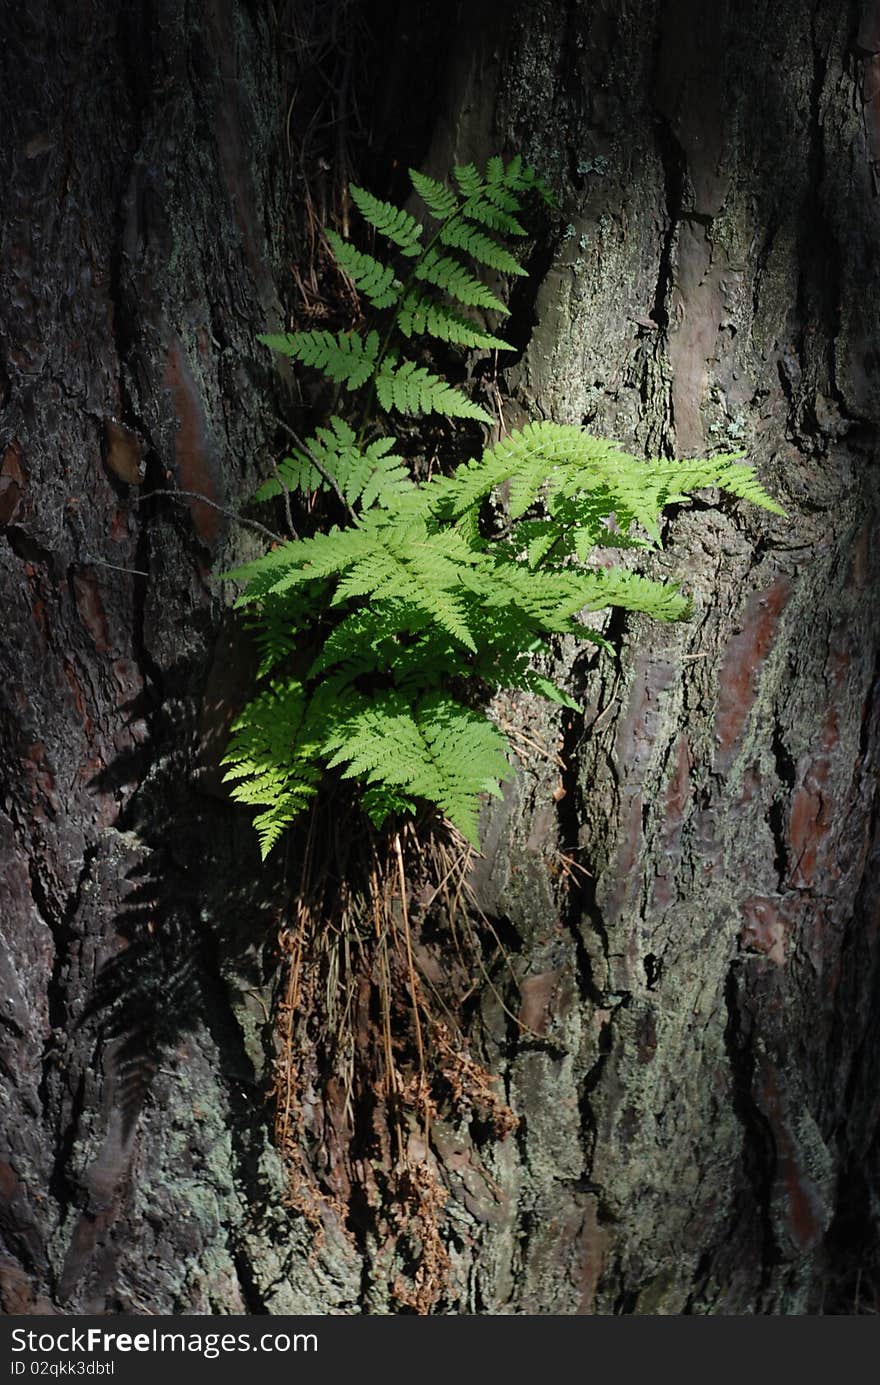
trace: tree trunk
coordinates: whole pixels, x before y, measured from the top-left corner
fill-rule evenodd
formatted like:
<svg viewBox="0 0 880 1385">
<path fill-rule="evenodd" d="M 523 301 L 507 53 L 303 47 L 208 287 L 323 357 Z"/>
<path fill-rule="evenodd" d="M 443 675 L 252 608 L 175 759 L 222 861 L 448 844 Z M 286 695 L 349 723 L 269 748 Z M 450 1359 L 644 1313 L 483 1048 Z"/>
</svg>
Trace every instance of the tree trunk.
<svg viewBox="0 0 880 1385">
<path fill-rule="evenodd" d="M 518 774 L 503 803 L 487 811 L 470 894 L 507 954 L 464 1014 L 473 1053 L 501 1078 L 520 1127 L 503 1139 L 468 1118 L 437 1120 L 426 1162 L 448 1195 L 439 1230 L 449 1261 L 434 1311 L 492 1313 L 814 1313 L 876 1306 L 878 956 L 876 463 L 878 302 L 875 93 L 880 27 L 876 4 L 755 0 L 525 3 L 511 8 L 334 4 L 328 43 L 351 57 L 353 24 L 383 26 L 382 83 L 342 64 L 332 127 L 338 165 L 359 159 L 377 191 L 410 161 L 441 175 L 452 162 L 518 151 L 549 177 L 563 200 L 559 234 L 537 247 L 511 320 L 523 354 L 500 382 L 508 425 L 539 415 L 580 422 L 637 450 L 683 454 L 743 450 L 790 513 L 784 521 L 708 496 L 670 516 L 656 570 L 681 577 L 697 608 L 689 625 L 612 620 L 617 659 L 558 660 L 587 714 L 572 718 L 522 696 L 497 709 L 517 731 Z M 45 2 L 5 15 L 0 530 L 4 601 L 0 1042 L 6 1146 L 0 1158 L 0 1301 L 6 1312 L 397 1312 L 410 1266 L 389 1232 L 389 1209 L 364 1203 L 363 1137 L 346 1128 L 315 1174 L 328 1192 L 320 1233 L 290 1198 L 265 1096 L 275 1055 L 276 933 L 288 907 L 283 864 L 261 870 L 247 820 L 218 793 L 218 751 L 250 675 L 217 573 L 266 542 L 228 519 L 261 472 L 279 387 L 253 336 L 282 322 L 289 280 L 288 134 L 308 127 L 309 84 L 290 85 L 280 54 L 305 39 L 295 12 L 240 0 L 95 1 L 75 14 Z M 343 139 L 353 106 L 373 145 Z M 195 491 L 223 508 L 157 493 Z"/>
</svg>

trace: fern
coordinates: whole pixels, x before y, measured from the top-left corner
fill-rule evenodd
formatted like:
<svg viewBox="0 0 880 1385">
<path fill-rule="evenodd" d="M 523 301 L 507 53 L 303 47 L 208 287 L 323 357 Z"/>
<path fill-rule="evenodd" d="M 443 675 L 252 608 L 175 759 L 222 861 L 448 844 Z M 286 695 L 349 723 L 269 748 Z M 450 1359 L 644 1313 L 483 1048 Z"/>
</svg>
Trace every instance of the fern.
<svg viewBox="0 0 880 1385">
<path fill-rule="evenodd" d="M 374 414 L 434 415 L 488 425 L 493 419 L 479 403 L 405 348 L 417 337 L 471 350 L 510 350 L 509 345 L 461 309 L 504 314 L 508 309 L 479 274 L 521 275 L 520 262 L 501 238 L 522 238 L 525 200 L 533 194 L 552 201 L 543 183 L 519 160 L 492 158 L 482 174 L 473 164 L 454 169 L 454 188 L 411 169 L 411 182 L 436 226 L 430 237 L 410 213 L 352 186 L 351 197 L 369 227 L 391 244 L 387 263 L 329 231 L 327 239 L 342 269 L 380 320 L 365 332 L 312 330 L 261 337 L 261 342 L 353 391 L 362 390 L 359 431 L 342 407 L 285 458 L 256 494 L 260 501 L 288 492 L 342 499 L 346 522 L 281 545 L 228 575 L 245 586 L 238 601 L 256 623 L 261 652 L 260 678 L 269 680 L 237 719 L 225 759 L 234 798 L 259 810 L 255 820 L 264 856 L 311 799 L 328 773 L 357 785 L 365 813 L 379 827 L 388 817 L 433 807 L 476 845 L 480 795 L 497 793 L 509 773 L 502 734 L 475 705 L 500 688 L 521 689 L 576 709 L 576 700 L 536 669 L 535 658 L 557 636 L 609 647 L 584 614 L 614 607 L 666 621 L 687 619 L 691 604 L 676 582 L 656 581 L 630 568 L 593 565 L 594 549 L 646 549 L 660 544 L 663 512 L 709 486 L 781 515 L 782 511 L 738 455 L 683 461 L 640 459 L 578 427 L 538 421 L 497 440 L 448 474 L 417 480 L 389 434 L 375 436 Z M 505 517 L 504 533 L 485 523 L 489 505 Z"/>
<path fill-rule="evenodd" d="M 379 309 L 387 307 L 396 302 L 399 295 L 400 285 L 395 276 L 394 268 L 383 264 L 367 254 L 362 253 L 332 230 L 327 230 L 325 234 L 338 263 L 359 290 L 372 306 Z"/>
<path fill-rule="evenodd" d="M 445 221 L 459 210 L 460 205 L 454 193 L 445 185 L 414 169 L 409 169 L 409 176 L 414 188 L 434 218 L 440 221 Z"/>
<path fill-rule="evenodd" d="M 414 257 L 421 253 L 420 241 L 424 228 L 406 211 L 389 203 L 381 201 L 364 189 L 351 184 L 350 191 L 353 201 L 368 223 L 399 248 L 405 256 Z"/>
<path fill-rule="evenodd" d="M 334 481 L 350 507 L 366 509 L 374 505 L 387 507 L 397 502 L 413 485 L 402 457 L 391 452 L 396 440 L 391 437 L 381 437 L 362 449 L 355 434 L 346 421 L 335 415 L 330 418 L 328 428 L 318 428 L 315 435 L 306 441 L 305 450 L 297 449 L 279 464 L 277 477 L 270 478 L 254 495 L 256 501 L 268 500 L 285 490 L 308 493 L 329 488 Z"/>
<path fill-rule="evenodd" d="M 467 709 L 439 691 L 425 696 L 412 708 L 400 694 L 384 693 L 363 701 L 334 727 L 323 748 L 329 755 L 328 767 L 344 766 L 343 777 L 353 778 L 435 803 L 471 842 L 478 846 L 477 796 L 483 792 L 500 796 L 500 779 L 510 777 L 503 737 L 486 718 Z"/>
<path fill-rule="evenodd" d="M 280 354 L 288 356 L 323 372 L 334 382 L 344 383 L 350 391 L 357 388 L 373 375 L 379 350 L 379 338 L 377 332 L 371 332 L 364 341 L 357 332 L 341 332 L 335 335 L 329 331 L 315 330 L 279 336 L 265 334 L 257 339 Z"/>
<path fill-rule="evenodd" d="M 263 808 L 254 821 L 264 859 L 282 834 L 314 796 L 321 778 L 321 769 L 315 758 L 318 747 L 301 737 L 308 702 L 302 685 L 290 679 L 286 683 L 274 682 L 251 702 L 233 725 L 233 734 L 223 762 L 230 766 L 223 779 L 233 784 L 232 798 L 249 806 Z"/>
<path fill-rule="evenodd" d="M 455 221 L 441 228 L 438 238 L 440 242 L 449 247 L 463 250 L 474 259 L 487 267 L 518 276 L 524 276 L 528 273 L 519 263 L 512 254 L 494 239 L 462 221 Z"/>
<path fill-rule="evenodd" d="M 440 288 L 466 306 L 486 308 L 507 315 L 508 309 L 487 287 L 458 260 L 449 256 L 442 256 L 432 249 L 428 249 L 418 262 L 415 269 L 415 277 Z"/>
<path fill-rule="evenodd" d="M 429 335 L 439 340 L 478 349 L 510 351 L 514 349 L 508 342 L 482 330 L 478 326 L 435 299 L 429 297 L 417 290 L 410 290 L 396 314 L 396 324 L 405 337 Z"/>
<path fill-rule="evenodd" d="M 488 424 L 492 423 L 492 417 L 460 391 L 449 385 L 440 377 L 419 366 L 413 361 L 407 361 L 398 366 L 393 359 L 386 359 L 376 378 L 376 391 L 383 408 L 409 414 L 422 414 L 435 412 L 452 417 L 467 418 Z"/>
</svg>

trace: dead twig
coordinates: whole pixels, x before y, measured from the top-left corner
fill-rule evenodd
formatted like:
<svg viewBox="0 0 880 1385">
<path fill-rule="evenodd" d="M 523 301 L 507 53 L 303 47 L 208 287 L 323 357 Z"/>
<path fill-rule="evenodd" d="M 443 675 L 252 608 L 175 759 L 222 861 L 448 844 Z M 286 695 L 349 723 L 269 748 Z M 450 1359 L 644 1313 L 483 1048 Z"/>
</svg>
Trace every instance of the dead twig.
<svg viewBox="0 0 880 1385">
<path fill-rule="evenodd" d="M 293 440 L 332 489 L 352 521 L 356 520 L 356 514 L 346 499 L 335 477 L 322 463 L 315 454 L 294 430 L 282 420 L 274 416 L 274 420 Z"/>
<path fill-rule="evenodd" d="M 139 504 L 158 496 L 165 497 L 180 501 L 187 498 L 194 499 L 208 506 L 241 525 L 261 533 L 275 543 L 285 543 L 284 538 L 260 523 L 246 518 L 235 512 L 216 503 L 202 493 L 186 490 L 175 490 L 160 488 L 143 494 L 131 497 L 131 503 Z"/>
</svg>

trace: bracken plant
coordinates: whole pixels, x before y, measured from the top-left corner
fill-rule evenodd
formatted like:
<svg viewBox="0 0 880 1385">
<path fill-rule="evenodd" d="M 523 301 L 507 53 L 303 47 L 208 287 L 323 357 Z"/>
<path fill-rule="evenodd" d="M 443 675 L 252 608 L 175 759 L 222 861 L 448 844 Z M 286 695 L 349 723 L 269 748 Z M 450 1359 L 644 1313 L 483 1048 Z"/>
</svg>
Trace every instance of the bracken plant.
<svg viewBox="0 0 880 1385">
<path fill-rule="evenodd" d="M 389 245 L 383 260 L 327 231 L 333 253 L 374 321 L 367 331 L 305 331 L 261 337 L 265 346 L 327 376 L 347 402 L 283 461 L 255 498 L 333 491 L 347 522 L 282 544 L 228 575 L 247 584 L 238 604 L 254 611 L 262 650 L 261 689 L 236 720 L 225 760 L 234 798 L 259 810 L 255 822 L 264 858 L 334 769 L 357 788 L 364 811 L 376 826 L 430 806 L 477 846 L 479 796 L 498 793 L 509 773 L 506 740 L 484 708 L 497 690 L 526 689 L 567 705 L 577 705 L 534 667 L 534 656 L 555 636 L 604 644 L 583 614 L 614 606 L 668 621 L 686 618 L 691 605 L 676 583 L 652 580 L 624 567 L 591 565 L 596 550 L 650 548 L 659 544 L 663 509 L 710 485 L 782 514 L 737 455 L 697 460 L 639 459 L 575 426 L 539 420 L 507 435 L 452 471 L 419 481 L 398 451 L 391 419 L 435 414 L 488 426 L 495 421 L 485 409 L 421 361 L 428 338 L 465 350 L 510 351 L 512 347 L 467 313 L 508 313 L 484 279 L 525 273 L 509 245 L 527 234 L 521 220 L 526 199 L 551 197 L 532 169 L 493 157 L 482 175 L 473 165 L 454 168 L 452 187 L 411 170 L 411 182 L 430 215 L 431 232 L 408 212 L 353 185 L 351 197 L 368 226 Z"/>
</svg>

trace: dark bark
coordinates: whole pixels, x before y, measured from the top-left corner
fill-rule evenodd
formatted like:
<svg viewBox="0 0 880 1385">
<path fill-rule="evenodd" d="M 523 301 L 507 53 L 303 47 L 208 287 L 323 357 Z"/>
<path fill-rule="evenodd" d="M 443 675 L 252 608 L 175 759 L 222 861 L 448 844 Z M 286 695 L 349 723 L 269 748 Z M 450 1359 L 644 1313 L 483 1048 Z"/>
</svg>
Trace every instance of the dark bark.
<svg viewBox="0 0 880 1385">
<path fill-rule="evenodd" d="M 347 24 L 393 26 L 396 63 L 362 81 L 342 62 L 333 79 L 352 97 L 372 144 L 343 141 L 352 100 L 338 101 L 335 155 L 359 162 L 380 193 L 391 163 L 424 158 L 439 173 L 453 161 L 518 150 L 548 173 L 564 199 L 560 226 L 536 249 L 512 328 L 525 349 L 504 383 L 509 422 L 536 413 L 582 421 L 635 449 L 744 449 L 791 513 L 785 522 L 709 498 L 672 516 L 657 569 L 684 576 L 698 613 L 687 627 L 612 621 L 618 660 L 559 661 L 589 710 L 581 721 L 522 699 L 504 709 L 549 755 L 523 753 L 505 804 L 485 815 L 485 860 L 473 872 L 478 904 L 503 936 L 517 984 L 494 972 L 469 1020 L 473 1048 L 502 1075 L 520 1130 L 494 1142 L 475 1122 L 440 1121 L 434 1131 L 433 1166 L 449 1192 L 445 1229 L 452 1264 L 440 1307 L 452 1312 L 787 1313 L 854 1312 L 876 1284 L 878 1006 L 876 347 L 879 18 L 870 4 L 674 0 L 463 7 L 445 34 L 436 7 L 337 9 L 339 51 L 354 52 Z M 5 614 L 0 725 L 3 1128 L 0 1299 L 6 1311 L 395 1312 L 401 1267 L 350 1191 L 356 1184 L 353 1149 L 333 1148 L 320 1176 L 354 1199 L 322 1236 L 286 1204 L 265 1082 L 273 1059 L 274 937 L 284 907 L 283 864 L 261 871 L 247 821 L 216 790 L 218 745 L 246 684 L 249 665 L 215 573 L 262 542 L 199 501 L 138 503 L 151 490 L 197 490 L 228 510 L 252 490 L 278 405 L 253 333 L 283 318 L 279 298 L 289 291 L 282 228 L 300 215 L 287 205 L 285 29 L 269 7 L 235 0 L 93 1 L 86 14 L 44 3 L 4 18 L 0 560 Z"/>
<path fill-rule="evenodd" d="M 195 490 L 227 509 L 252 490 L 268 432 L 274 371 L 255 355 L 254 332 L 281 319 L 275 283 L 284 223 L 284 89 L 269 6 L 166 3 L 25 6 L 4 14 L 6 204 L 3 220 L 3 462 L 4 718 L 2 723 L 5 1013 L 4 1307 L 22 1312 L 58 1303 L 83 1309 L 219 1312 L 312 1309 L 357 1298 L 357 1268 L 339 1254 L 331 1273 L 307 1261 L 312 1235 L 282 1212 L 285 1181 L 268 1139 L 262 1078 L 264 948 L 272 943 L 272 875 L 259 874 L 247 824 L 216 797 L 216 751 L 248 673 L 231 665 L 220 584 L 215 576 L 249 541 L 222 513 L 198 501 L 139 500 L 153 489 Z"/>
</svg>

